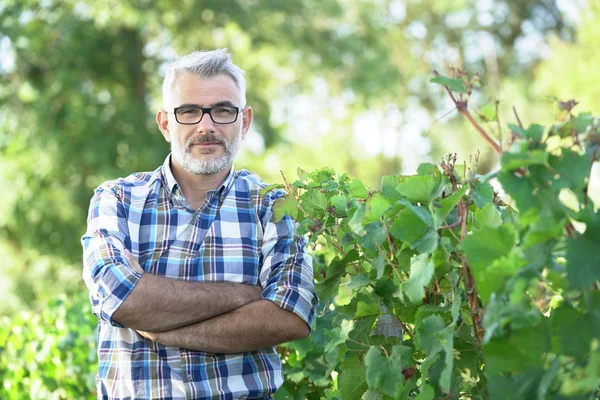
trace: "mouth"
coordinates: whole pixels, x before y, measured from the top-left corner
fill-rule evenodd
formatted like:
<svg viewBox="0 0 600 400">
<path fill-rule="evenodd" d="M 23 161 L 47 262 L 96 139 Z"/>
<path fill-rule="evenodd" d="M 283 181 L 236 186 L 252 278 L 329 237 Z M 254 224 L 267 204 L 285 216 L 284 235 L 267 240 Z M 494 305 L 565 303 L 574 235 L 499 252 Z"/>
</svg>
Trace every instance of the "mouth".
<svg viewBox="0 0 600 400">
<path fill-rule="evenodd" d="M 187 146 L 188 150 L 190 150 L 194 147 L 196 147 L 202 149 L 210 149 L 214 148 L 218 146 L 222 146 L 224 145 L 220 142 L 215 141 L 212 141 L 208 142 L 199 142 L 189 143 Z"/>
</svg>

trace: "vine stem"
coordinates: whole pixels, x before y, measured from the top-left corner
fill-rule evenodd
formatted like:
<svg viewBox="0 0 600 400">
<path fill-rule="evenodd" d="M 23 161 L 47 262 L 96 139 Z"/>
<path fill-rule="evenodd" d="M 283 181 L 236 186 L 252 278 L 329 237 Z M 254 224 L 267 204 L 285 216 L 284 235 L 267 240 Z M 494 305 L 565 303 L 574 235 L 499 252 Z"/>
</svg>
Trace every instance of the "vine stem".
<svg viewBox="0 0 600 400">
<path fill-rule="evenodd" d="M 393 260 L 394 255 L 395 251 L 395 247 L 392 240 L 391 236 L 387 227 L 386 221 L 387 220 L 383 219 L 383 225 L 386 235 L 390 249 L 391 255 L 391 260 Z"/>
<path fill-rule="evenodd" d="M 444 87 L 460 114 L 464 116 L 471 124 L 476 130 L 492 147 L 498 154 L 502 154 L 502 150 L 499 144 L 494 141 L 488 134 L 475 120 L 471 114 L 468 110 L 467 105 L 467 101 L 463 101 L 457 100 L 448 87 L 444 85 Z M 433 72 L 435 76 L 439 76 L 439 74 L 435 69 Z"/>
<path fill-rule="evenodd" d="M 481 316 L 478 305 L 477 297 L 478 297 L 473 274 L 465 256 L 461 256 L 462 272 L 462 276 L 464 280 L 468 300 L 471 311 L 473 326 L 473 334 L 480 347 L 483 336 L 483 332 L 479 328 L 481 320 Z M 461 243 L 465 239 L 467 232 L 467 221 L 468 207 L 472 200 L 472 195 L 473 191 L 471 190 L 469 198 L 466 204 L 464 198 L 461 198 L 457 205 L 458 213 L 461 223 Z M 451 182 L 454 191 L 458 191 L 458 182 L 454 174 L 454 168 L 456 161 L 456 154 L 453 159 L 449 159 L 449 163 L 441 162 L 440 166 Z"/>
<path fill-rule="evenodd" d="M 404 281 L 396 267 L 391 259 L 386 256 L 388 255 L 384 255 L 385 258 L 387 263 L 391 266 L 398 278 L 400 282 L 403 282 Z M 381 247 L 382 246 L 377 245 L 378 250 L 383 252 L 386 253 Z"/>
<path fill-rule="evenodd" d="M 406 325 L 401 320 L 397 315 L 394 315 L 397 321 L 401 326 L 403 330 L 403 332 L 406 332 L 412 340 L 414 340 L 414 336 L 410 331 Z"/>
</svg>

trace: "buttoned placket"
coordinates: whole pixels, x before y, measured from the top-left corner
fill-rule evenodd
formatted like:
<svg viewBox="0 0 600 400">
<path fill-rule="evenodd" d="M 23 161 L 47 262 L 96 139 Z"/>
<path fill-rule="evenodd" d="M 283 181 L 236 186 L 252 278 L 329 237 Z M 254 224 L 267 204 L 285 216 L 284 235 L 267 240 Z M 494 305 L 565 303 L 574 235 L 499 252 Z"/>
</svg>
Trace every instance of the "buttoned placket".
<svg viewBox="0 0 600 400">
<path fill-rule="evenodd" d="M 203 214 L 212 219 L 215 217 L 226 196 L 223 190 L 215 190 L 213 191 L 209 191 L 201 207 L 196 210 L 190 222 L 191 233 L 190 244 L 196 243 L 195 237 L 201 229 L 199 225 Z M 194 382 L 194 378 L 191 367 L 184 352 L 180 349 L 181 376 L 187 381 L 188 385 L 186 385 L 186 399 L 193 395 L 192 388 Z M 197 252 L 194 248 L 199 245 L 189 247 L 185 258 L 188 262 L 196 256 Z M 213 361 L 214 353 L 205 353 L 205 361 Z M 193 211 L 192 210 L 187 201 L 183 196 L 183 204 L 185 202 L 187 211 Z M 213 204 L 217 195 L 219 195 L 215 209 L 211 211 L 211 204 Z"/>
</svg>

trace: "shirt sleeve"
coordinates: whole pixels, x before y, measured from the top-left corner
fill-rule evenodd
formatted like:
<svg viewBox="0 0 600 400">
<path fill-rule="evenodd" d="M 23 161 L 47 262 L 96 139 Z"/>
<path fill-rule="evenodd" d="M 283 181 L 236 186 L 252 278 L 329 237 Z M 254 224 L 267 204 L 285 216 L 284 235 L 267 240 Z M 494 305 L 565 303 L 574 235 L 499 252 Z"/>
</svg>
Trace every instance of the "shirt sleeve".
<svg viewBox="0 0 600 400">
<path fill-rule="evenodd" d="M 142 276 L 130 267 L 124 256 L 123 251 L 127 248 L 131 248 L 125 207 L 120 199 L 118 187 L 105 185 L 97 189 L 91 201 L 88 218 L 87 229 L 81 240 L 83 248 L 83 278 L 89 290 L 93 313 L 101 320 L 118 327 L 123 326 L 112 320 L 112 316 L 129 294 Z"/>
<path fill-rule="evenodd" d="M 314 281 L 311 256 L 306 252 L 306 239 L 295 234 L 297 224 L 292 218 L 286 215 L 282 220 L 276 223 L 272 219 L 272 205 L 275 200 L 280 197 L 283 193 L 276 191 L 268 194 L 265 199 L 268 205 L 267 210 L 263 218 L 263 242 L 261 251 L 263 258 L 260 279 L 263 289 L 262 295 L 264 299 L 272 301 L 283 309 L 294 313 L 306 322 L 310 328 L 318 300 L 314 288 Z"/>
</svg>

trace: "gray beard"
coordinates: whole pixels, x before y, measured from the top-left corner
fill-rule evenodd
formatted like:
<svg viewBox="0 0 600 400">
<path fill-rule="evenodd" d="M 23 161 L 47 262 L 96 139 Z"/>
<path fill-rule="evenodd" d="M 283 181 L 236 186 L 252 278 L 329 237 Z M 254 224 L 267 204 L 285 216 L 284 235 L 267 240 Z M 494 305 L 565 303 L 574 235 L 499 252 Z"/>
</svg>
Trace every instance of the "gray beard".
<svg viewBox="0 0 600 400">
<path fill-rule="evenodd" d="M 174 140 L 171 143 L 171 149 L 174 159 L 186 170 L 191 173 L 198 175 L 214 175 L 222 171 L 233 163 L 233 161 L 238 152 L 241 145 L 241 134 L 239 134 L 230 142 L 223 138 L 211 134 L 207 134 L 199 138 L 197 137 L 187 141 L 185 147 L 180 146 L 178 142 Z M 191 149 L 192 145 L 198 143 L 207 143 L 210 142 L 220 142 L 224 147 L 224 153 L 216 158 L 210 158 L 213 156 L 208 154 L 208 159 L 198 159 L 192 154 Z"/>
</svg>

